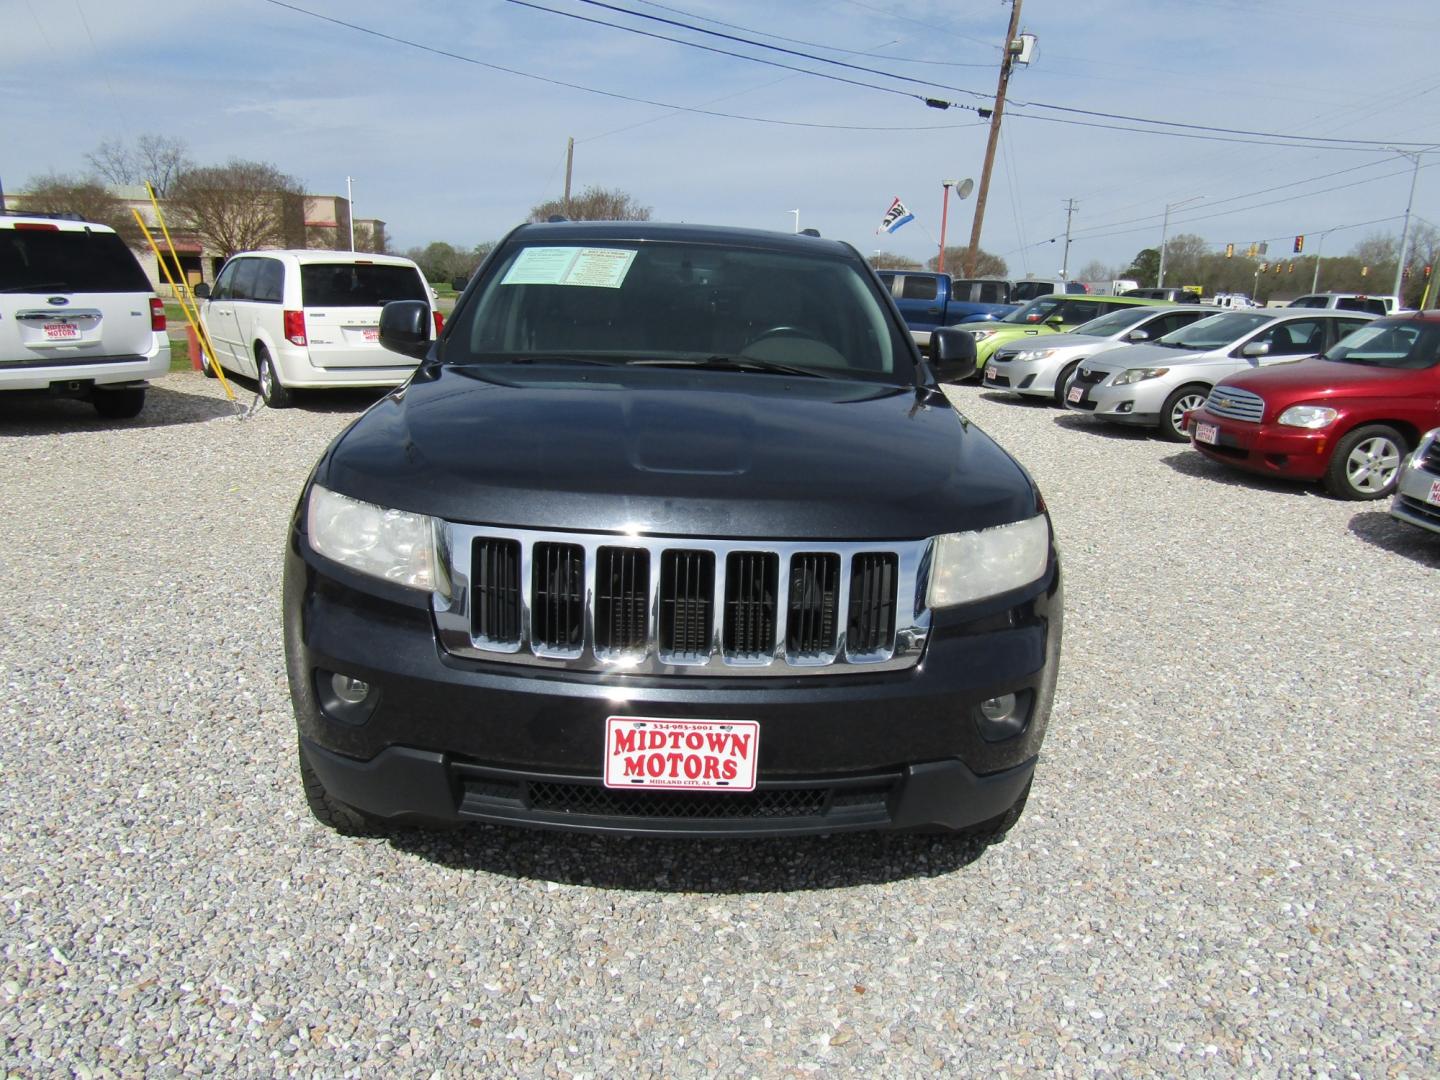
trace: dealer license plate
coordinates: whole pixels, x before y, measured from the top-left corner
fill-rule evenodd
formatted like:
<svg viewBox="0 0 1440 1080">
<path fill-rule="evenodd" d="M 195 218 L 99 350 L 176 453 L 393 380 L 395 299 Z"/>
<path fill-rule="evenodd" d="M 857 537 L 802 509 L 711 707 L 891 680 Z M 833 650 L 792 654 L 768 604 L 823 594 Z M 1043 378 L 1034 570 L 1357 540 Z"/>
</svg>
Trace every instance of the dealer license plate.
<svg viewBox="0 0 1440 1080">
<path fill-rule="evenodd" d="M 1219 430 L 1217 426 L 1208 423 L 1198 422 L 1195 429 L 1195 441 L 1218 446 L 1219 438 Z"/>
<path fill-rule="evenodd" d="M 1067 395 L 1067 401 L 1073 403 L 1078 403 L 1082 401 L 1084 397 L 1084 388 L 1080 386 L 1072 386 Z"/>
<path fill-rule="evenodd" d="M 760 724 L 753 721 L 718 721 L 620 716 L 607 718 L 603 783 L 607 788 L 682 790 L 751 791 L 755 788 Z"/>
<path fill-rule="evenodd" d="M 52 340 L 73 339 L 79 336 L 78 324 L 67 322 L 53 322 L 44 324 L 44 334 L 47 339 Z"/>
<path fill-rule="evenodd" d="M 992 367 L 987 367 L 985 370 L 985 379 L 988 381 L 994 381 L 998 379 L 998 373 L 996 369 Z"/>
<path fill-rule="evenodd" d="M 1440 481 L 1434 481 L 1431 485 L 1427 498 L 1427 502 L 1433 505 L 1440 506 Z"/>
</svg>

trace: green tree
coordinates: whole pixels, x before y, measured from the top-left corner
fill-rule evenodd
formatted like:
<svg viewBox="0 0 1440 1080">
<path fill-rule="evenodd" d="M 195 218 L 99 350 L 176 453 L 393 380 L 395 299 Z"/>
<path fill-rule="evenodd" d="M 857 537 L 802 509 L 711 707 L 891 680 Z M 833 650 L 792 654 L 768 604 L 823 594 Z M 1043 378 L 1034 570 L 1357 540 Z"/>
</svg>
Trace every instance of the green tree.
<svg viewBox="0 0 1440 1080">
<path fill-rule="evenodd" d="M 304 192 L 297 180 L 268 163 L 233 159 L 225 165 L 197 168 L 186 171 L 172 187 L 168 201 L 178 223 L 199 237 L 206 247 L 225 258 L 240 251 L 304 243 Z"/>
<path fill-rule="evenodd" d="M 429 281 L 449 282 L 467 278 L 474 273 L 479 264 L 494 246 L 494 242 L 484 242 L 470 249 L 460 248 L 442 241 L 407 250 L 404 254 L 418 264 Z"/>
<path fill-rule="evenodd" d="M 98 177 L 82 177 L 60 174 L 50 174 L 31 179 L 16 201 L 18 208 L 29 211 L 77 214 L 86 220 L 110 226 L 132 247 L 143 248 L 145 241 L 126 203 L 113 194 Z"/>
<path fill-rule="evenodd" d="M 1121 272 L 1120 277 L 1131 279 L 1138 281 L 1141 287 L 1153 287 L 1158 279 L 1159 267 L 1159 250 L 1155 248 L 1146 248 L 1138 252 L 1127 267 Z"/>
<path fill-rule="evenodd" d="M 609 220 L 616 221 L 649 221 L 651 216 L 651 208 L 640 205 L 631 195 L 618 189 L 606 189 L 591 185 L 578 195 L 572 195 L 567 203 L 563 198 L 548 201 L 532 207 L 527 218 L 531 222 L 544 222 L 554 215 L 574 221 Z"/>
</svg>

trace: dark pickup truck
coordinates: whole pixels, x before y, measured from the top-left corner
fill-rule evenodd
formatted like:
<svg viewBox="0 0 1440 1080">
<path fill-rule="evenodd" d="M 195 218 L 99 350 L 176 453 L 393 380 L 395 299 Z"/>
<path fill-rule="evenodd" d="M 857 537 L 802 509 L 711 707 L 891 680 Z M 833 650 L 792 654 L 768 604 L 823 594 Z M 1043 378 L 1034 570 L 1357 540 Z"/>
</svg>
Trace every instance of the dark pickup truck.
<svg viewBox="0 0 1440 1080">
<path fill-rule="evenodd" d="M 1011 283 L 1002 279 L 953 279 L 944 273 L 879 270 L 879 276 L 889 289 L 916 343 L 923 349 L 929 344 L 932 331 L 937 327 L 980 321 L 994 321 L 1015 310 L 1018 305 L 1010 302 Z"/>
<path fill-rule="evenodd" d="M 1044 500 L 1023 468 L 950 404 L 861 255 L 851 246 L 814 237 L 644 222 L 525 224 L 501 241 L 468 285 L 437 342 L 427 302 L 392 301 L 380 315 L 381 343 L 420 362 L 411 379 L 357 418 L 323 453 L 299 498 L 285 554 L 285 642 L 304 793 L 315 816 L 341 831 L 383 830 L 387 824 L 487 822 L 606 833 L 721 837 L 895 829 L 961 830 L 997 838 L 1024 806 L 1051 708 L 1061 641 L 1061 574 Z M 966 333 L 937 331 L 937 353 Z"/>
</svg>

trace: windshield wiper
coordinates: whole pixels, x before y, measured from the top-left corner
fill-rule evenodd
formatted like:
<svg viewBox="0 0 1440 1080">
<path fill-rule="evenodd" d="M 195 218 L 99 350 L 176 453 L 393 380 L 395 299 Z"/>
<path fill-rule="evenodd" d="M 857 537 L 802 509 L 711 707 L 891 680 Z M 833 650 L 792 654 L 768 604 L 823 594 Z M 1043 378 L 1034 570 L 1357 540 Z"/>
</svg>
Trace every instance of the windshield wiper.
<svg viewBox="0 0 1440 1080">
<path fill-rule="evenodd" d="M 557 353 L 540 353 L 542 354 L 491 357 L 480 361 L 480 363 L 531 364 L 553 363 L 607 366 L 615 366 L 624 360 L 606 359 Z"/>
<path fill-rule="evenodd" d="M 716 354 L 702 358 L 663 358 L 630 360 L 629 364 L 637 366 L 669 366 L 724 370 L 754 371 L 822 378 L 834 377 L 816 370 L 743 355 Z"/>
</svg>

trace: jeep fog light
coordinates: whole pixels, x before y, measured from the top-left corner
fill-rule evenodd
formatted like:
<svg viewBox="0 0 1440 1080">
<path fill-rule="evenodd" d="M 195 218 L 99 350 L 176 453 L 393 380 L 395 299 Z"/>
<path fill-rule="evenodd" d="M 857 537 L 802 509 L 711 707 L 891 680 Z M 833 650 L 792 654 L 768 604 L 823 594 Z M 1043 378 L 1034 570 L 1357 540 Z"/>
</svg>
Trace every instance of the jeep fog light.
<svg viewBox="0 0 1440 1080">
<path fill-rule="evenodd" d="M 1019 735 L 1027 726 L 1028 695 L 1018 695 L 1014 693 L 1008 693 L 982 701 L 978 707 L 977 726 L 983 739 L 989 742 L 996 742 Z"/>
<path fill-rule="evenodd" d="M 1045 572 L 1048 560 L 1050 533 L 1048 521 L 1042 514 L 1029 519 L 989 529 L 940 535 L 934 541 L 927 602 L 931 608 L 949 607 L 982 599 L 1023 587 L 1039 579 Z"/>
<path fill-rule="evenodd" d="M 354 677 L 335 672 L 331 679 L 331 687 L 337 698 L 348 705 L 358 705 L 364 702 L 370 691 L 369 684 Z"/>
<path fill-rule="evenodd" d="M 436 572 L 436 548 L 433 520 L 427 516 L 379 506 L 344 496 L 315 484 L 311 487 L 307 512 L 307 531 L 310 544 L 319 553 L 364 574 L 421 590 L 434 591 L 439 576 Z"/>
</svg>

